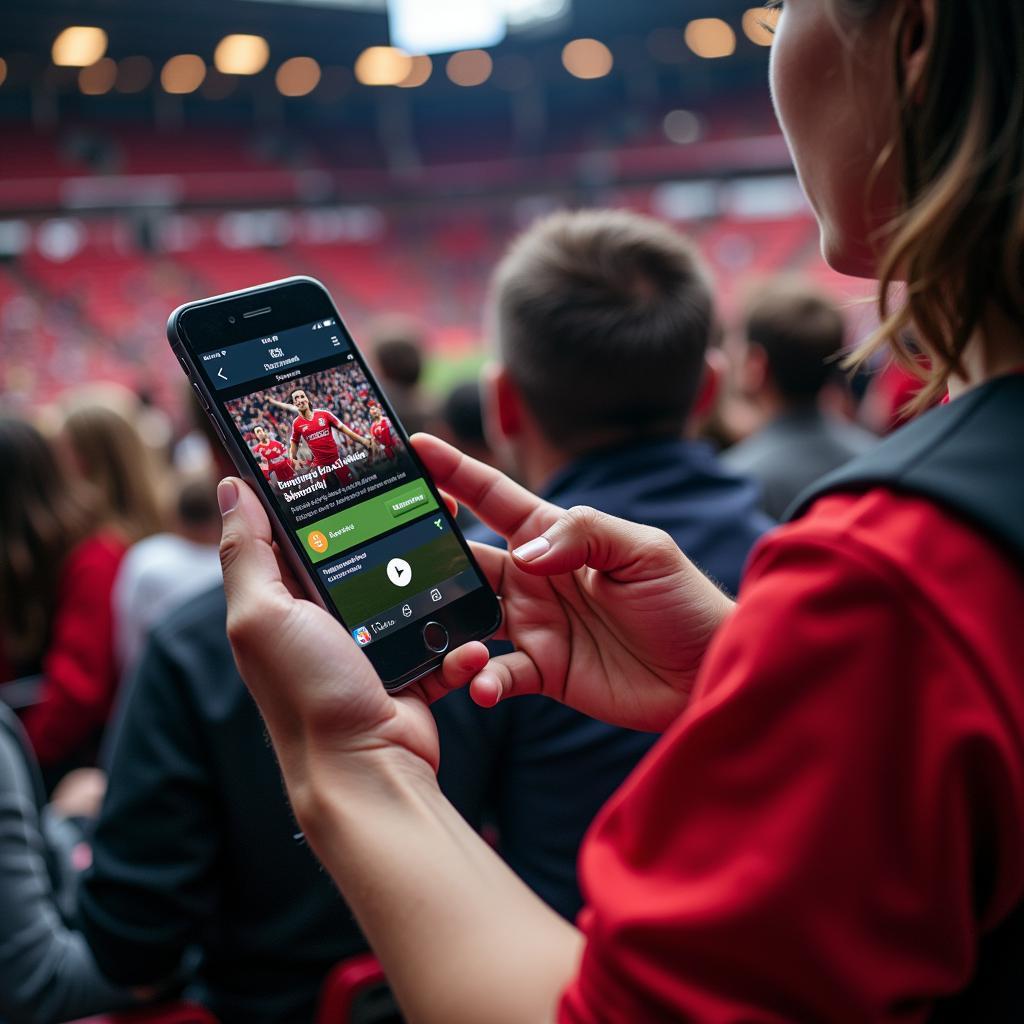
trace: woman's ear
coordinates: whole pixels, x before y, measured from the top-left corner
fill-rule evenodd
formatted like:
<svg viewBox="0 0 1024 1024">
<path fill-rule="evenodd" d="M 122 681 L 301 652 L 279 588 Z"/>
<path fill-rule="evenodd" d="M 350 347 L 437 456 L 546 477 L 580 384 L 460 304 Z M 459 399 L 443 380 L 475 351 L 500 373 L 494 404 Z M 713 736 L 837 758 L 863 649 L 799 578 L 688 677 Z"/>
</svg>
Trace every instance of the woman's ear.
<svg viewBox="0 0 1024 1024">
<path fill-rule="evenodd" d="M 906 100 L 913 105 L 923 104 L 927 86 L 925 78 L 934 40 L 936 13 L 936 0 L 906 0 L 899 30 L 898 49 Z"/>
</svg>

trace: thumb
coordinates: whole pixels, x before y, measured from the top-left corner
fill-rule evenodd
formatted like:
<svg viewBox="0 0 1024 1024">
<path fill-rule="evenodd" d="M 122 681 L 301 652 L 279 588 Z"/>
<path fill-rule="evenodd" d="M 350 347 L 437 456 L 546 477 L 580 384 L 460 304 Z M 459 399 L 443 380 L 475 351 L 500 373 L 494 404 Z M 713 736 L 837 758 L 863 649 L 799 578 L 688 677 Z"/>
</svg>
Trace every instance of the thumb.
<svg viewBox="0 0 1024 1024">
<path fill-rule="evenodd" d="M 517 567 L 532 575 L 553 575 L 571 572 L 584 566 L 613 575 L 627 575 L 631 581 L 666 575 L 682 556 L 674 541 L 663 531 L 617 518 L 587 506 L 576 506 L 563 513 L 542 535 L 515 548 L 511 553 Z"/>
<path fill-rule="evenodd" d="M 217 492 L 218 502 L 222 515 L 222 536 L 220 544 L 220 555 L 229 610 L 234 616 L 249 609 L 275 588 L 284 586 L 279 566 L 272 545 L 272 531 L 266 514 L 259 500 L 250 487 L 237 478 L 227 477 L 219 483 Z"/>
</svg>

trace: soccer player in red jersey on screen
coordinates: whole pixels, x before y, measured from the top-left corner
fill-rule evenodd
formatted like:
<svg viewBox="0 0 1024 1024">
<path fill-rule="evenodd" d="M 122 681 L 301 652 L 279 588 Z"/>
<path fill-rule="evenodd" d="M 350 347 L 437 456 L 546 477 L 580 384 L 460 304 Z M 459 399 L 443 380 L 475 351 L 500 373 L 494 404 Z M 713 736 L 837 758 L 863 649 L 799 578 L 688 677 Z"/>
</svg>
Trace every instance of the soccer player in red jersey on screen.
<svg viewBox="0 0 1024 1024">
<path fill-rule="evenodd" d="M 269 480 L 272 476 L 280 483 L 293 479 L 294 475 L 293 463 L 286 453 L 286 449 L 280 440 L 270 438 L 265 426 L 259 425 L 253 429 L 257 442 L 252 449 L 255 455 L 266 464 L 265 474 Z"/>
<path fill-rule="evenodd" d="M 376 449 L 381 450 L 387 459 L 394 461 L 397 457 L 396 451 L 398 440 L 388 417 L 383 414 L 383 410 L 379 404 L 373 402 L 369 407 L 372 422 L 370 429 L 370 434 Z"/>
<path fill-rule="evenodd" d="M 297 459 L 299 440 L 304 440 L 309 448 L 315 466 L 322 468 L 331 467 L 341 459 L 339 447 L 334 435 L 335 431 L 367 448 L 371 447 L 371 440 L 353 431 L 328 410 L 314 409 L 305 389 L 295 389 L 291 394 L 292 404 L 282 403 L 270 398 L 272 404 L 297 413 L 292 429 L 289 457 L 293 462 Z M 343 486 L 351 482 L 353 475 L 350 466 L 344 465 L 333 471 Z"/>
</svg>

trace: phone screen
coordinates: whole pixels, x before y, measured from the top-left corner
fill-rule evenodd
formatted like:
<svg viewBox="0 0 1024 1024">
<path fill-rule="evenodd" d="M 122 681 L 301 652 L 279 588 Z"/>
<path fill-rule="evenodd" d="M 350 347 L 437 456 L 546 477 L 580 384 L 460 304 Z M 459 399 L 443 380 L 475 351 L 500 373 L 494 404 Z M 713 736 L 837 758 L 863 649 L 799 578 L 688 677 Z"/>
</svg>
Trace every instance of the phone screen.
<svg viewBox="0 0 1024 1024">
<path fill-rule="evenodd" d="M 344 327 L 333 317 L 196 354 L 213 394 L 271 494 L 286 528 L 293 533 L 305 558 L 359 646 L 368 647 L 431 615 L 484 585 L 453 528 L 448 512 L 440 507 L 385 400 L 369 376 Z"/>
</svg>

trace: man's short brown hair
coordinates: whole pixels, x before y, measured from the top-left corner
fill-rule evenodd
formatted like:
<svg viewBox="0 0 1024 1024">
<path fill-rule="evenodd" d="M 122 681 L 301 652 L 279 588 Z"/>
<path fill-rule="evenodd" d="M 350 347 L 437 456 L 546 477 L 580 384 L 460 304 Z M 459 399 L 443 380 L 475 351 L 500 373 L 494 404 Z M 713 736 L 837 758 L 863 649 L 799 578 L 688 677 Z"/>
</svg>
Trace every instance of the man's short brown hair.
<svg viewBox="0 0 1024 1024">
<path fill-rule="evenodd" d="M 748 300 L 743 323 L 747 339 L 764 350 L 772 379 L 782 398 L 791 403 L 809 403 L 815 400 L 826 383 L 837 374 L 835 361 L 843 347 L 845 331 L 844 319 L 836 304 L 824 293 L 801 278 L 783 276 L 766 283 Z"/>
<path fill-rule="evenodd" d="M 693 244 L 668 227 L 647 217 L 623 211 L 598 210 L 556 214 L 539 221 L 516 240 L 496 270 L 492 283 L 492 303 L 501 357 L 548 440 L 562 449 L 579 450 L 618 437 L 682 433 L 699 388 L 714 314 L 709 279 Z"/>
</svg>

